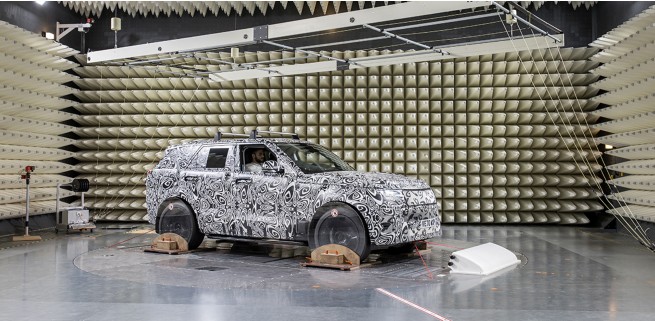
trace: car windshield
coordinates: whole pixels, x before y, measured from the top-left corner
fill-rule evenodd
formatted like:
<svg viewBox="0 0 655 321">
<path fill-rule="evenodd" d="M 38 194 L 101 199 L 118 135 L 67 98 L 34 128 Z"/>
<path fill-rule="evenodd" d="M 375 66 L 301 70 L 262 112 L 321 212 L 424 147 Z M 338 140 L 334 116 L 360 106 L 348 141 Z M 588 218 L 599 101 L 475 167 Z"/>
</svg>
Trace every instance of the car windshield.
<svg viewBox="0 0 655 321">
<path fill-rule="evenodd" d="M 331 171 L 353 171 L 354 169 L 336 155 L 321 146 L 312 144 L 294 143 L 277 143 L 277 146 L 288 155 L 305 174 L 321 173 Z"/>
</svg>

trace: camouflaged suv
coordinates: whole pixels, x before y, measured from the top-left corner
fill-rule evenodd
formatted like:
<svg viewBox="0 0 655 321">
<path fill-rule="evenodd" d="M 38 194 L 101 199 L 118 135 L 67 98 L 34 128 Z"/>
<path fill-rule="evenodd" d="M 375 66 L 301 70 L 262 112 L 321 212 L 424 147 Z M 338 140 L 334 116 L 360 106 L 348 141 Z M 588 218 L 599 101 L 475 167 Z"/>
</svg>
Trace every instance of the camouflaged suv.
<svg viewBox="0 0 655 321">
<path fill-rule="evenodd" d="M 199 246 L 205 236 L 212 238 L 230 237 L 286 240 L 306 242 L 313 248 L 332 243 L 347 246 L 364 259 L 372 248 L 381 248 L 401 245 L 434 237 L 441 233 L 437 201 L 433 192 L 425 182 L 394 174 L 358 172 L 337 156 L 321 146 L 300 140 L 296 134 L 290 138 L 262 138 L 255 131 L 245 139 L 221 139 L 220 132 L 214 140 L 197 141 L 167 148 L 163 158 L 147 177 L 147 208 L 150 222 L 154 224 L 158 233 L 173 232 L 188 240 L 190 249 Z"/>
</svg>

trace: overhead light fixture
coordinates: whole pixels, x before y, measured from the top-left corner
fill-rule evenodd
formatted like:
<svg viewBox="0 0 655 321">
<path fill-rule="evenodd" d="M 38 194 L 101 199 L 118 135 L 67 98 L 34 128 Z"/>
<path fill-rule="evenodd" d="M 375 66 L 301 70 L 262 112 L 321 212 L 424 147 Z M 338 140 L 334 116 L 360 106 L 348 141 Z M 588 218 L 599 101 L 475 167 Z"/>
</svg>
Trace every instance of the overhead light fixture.
<svg viewBox="0 0 655 321">
<path fill-rule="evenodd" d="M 232 47 L 231 50 L 231 58 L 233 58 L 233 59 L 238 57 L 239 55 L 239 48 L 237 47 Z"/>
<path fill-rule="evenodd" d="M 114 31 L 115 37 L 115 44 L 114 48 L 117 48 L 117 32 L 121 30 L 122 27 L 121 18 L 116 17 L 112 17 L 110 26 L 112 31 Z"/>
<path fill-rule="evenodd" d="M 44 0 L 38 0 L 40 1 L 35 1 L 36 3 L 40 5 L 44 5 L 46 1 Z"/>
</svg>

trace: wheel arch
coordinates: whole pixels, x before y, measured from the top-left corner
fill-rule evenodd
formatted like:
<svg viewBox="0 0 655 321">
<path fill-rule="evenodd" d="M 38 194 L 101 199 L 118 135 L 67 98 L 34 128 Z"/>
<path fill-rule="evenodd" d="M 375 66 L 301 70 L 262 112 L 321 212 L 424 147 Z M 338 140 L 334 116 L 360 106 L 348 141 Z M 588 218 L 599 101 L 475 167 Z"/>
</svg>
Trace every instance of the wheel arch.
<svg viewBox="0 0 655 321">
<path fill-rule="evenodd" d="M 367 243 L 371 244 L 370 233 L 367 222 L 360 211 L 353 205 L 347 202 L 339 200 L 332 200 L 324 203 L 320 206 L 316 208 L 313 214 L 309 224 L 307 232 L 309 237 L 314 234 L 314 230 L 323 212 L 321 210 L 322 208 L 330 206 L 339 205 L 344 205 L 348 207 L 354 211 L 360 219 L 364 227 L 366 234 Z"/>
</svg>

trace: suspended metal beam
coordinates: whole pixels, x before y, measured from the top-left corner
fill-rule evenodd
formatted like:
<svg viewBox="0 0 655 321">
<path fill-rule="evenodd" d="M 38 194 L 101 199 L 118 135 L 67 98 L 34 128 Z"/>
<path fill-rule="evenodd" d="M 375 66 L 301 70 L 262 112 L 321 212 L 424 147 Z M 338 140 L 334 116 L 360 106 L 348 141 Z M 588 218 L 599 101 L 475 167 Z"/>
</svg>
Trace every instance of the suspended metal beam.
<svg viewBox="0 0 655 321">
<path fill-rule="evenodd" d="M 347 44 L 363 42 L 381 40 L 388 39 L 388 37 L 384 36 L 380 36 L 376 37 L 365 38 L 350 40 L 328 43 L 324 43 L 320 44 L 310 45 L 299 47 L 296 48 L 298 49 L 308 49 L 313 48 L 328 47 Z"/>
<path fill-rule="evenodd" d="M 267 40 L 312 33 L 324 32 L 343 28 L 356 27 L 365 24 L 373 24 L 400 19 L 404 19 L 453 11 L 465 10 L 492 5 L 491 1 L 415 1 L 343 13 L 276 24 L 185 38 L 91 52 L 87 53 L 87 62 L 93 63 L 168 53 L 179 53 L 253 44 L 260 40 Z M 266 39 L 258 39 L 254 37 L 265 28 Z"/>
<path fill-rule="evenodd" d="M 220 59 L 211 58 L 207 57 L 202 57 L 197 55 L 193 55 L 194 57 L 200 61 L 201 60 L 206 60 L 212 62 L 216 62 L 218 63 L 230 65 L 233 68 L 239 68 L 241 65 L 237 63 L 232 62 Z"/>
<path fill-rule="evenodd" d="M 393 31 L 411 29 L 437 25 L 465 21 L 477 19 L 481 19 L 491 17 L 496 17 L 501 14 L 498 12 L 494 12 L 492 13 L 484 14 L 480 15 L 476 15 L 458 18 L 449 19 L 436 21 L 410 25 L 395 27 L 389 28 L 385 28 L 385 30 L 390 32 Z"/>
<path fill-rule="evenodd" d="M 450 19 L 435 21 L 424 23 L 407 25 L 403 26 L 388 28 L 383 29 L 389 32 L 398 30 L 402 30 L 420 28 L 437 25 L 464 21 L 476 19 L 480 19 L 492 17 L 497 17 L 502 14 L 499 12 L 495 12 L 487 14 L 476 15 L 465 17 Z M 376 37 L 373 37 L 349 40 L 328 43 L 309 45 L 296 48 L 298 49 L 308 49 L 313 48 L 328 47 L 347 44 L 381 40 L 388 39 L 388 36 L 380 36 Z"/>
<path fill-rule="evenodd" d="M 556 35 L 554 41 L 548 36 L 538 36 L 487 41 L 448 46 L 442 48 L 447 54 L 438 53 L 430 49 L 416 51 L 368 57 L 356 58 L 348 60 L 351 64 L 350 69 L 375 67 L 379 66 L 439 60 L 491 54 L 503 52 L 530 50 L 555 47 L 560 47 L 564 45 L 564 35 Z M 267 70 L 254 69 L 235 71 L 228 71 L 210 74 L 209 78 L 215 82 L 282 76 L 335 71 L 339 70 L 338 61 L 322 61 L 320 62 L 268 67 Z"/>
<path fill-rule="evenodd" d="M 325 58 L 331 60 L 339 61 L 343 62 L 347 62 L 346 60 L 322 54 L 317 52 L 296 48 L 289 46 L 270 41 L 266 40 L 262 40 L 263 43 L 278 47 L 303 53 L 309 55 L 315 56 L 321 58 Z"/>
<path fill-rule="evenodd" d="M 146 60 L 141 61 L 137 61 L 125 63 L 125 65 L 139 65 L 153 63 L 178 59 L 191 57 L 192 55 L 188 54 L 184 55 L 173 57 L 162 58 Z"/>
<path fill-rule="evenodd" d="M 445 52 L 439 49 L 426 45 L 420 43 L 407 38 L 403 37 L 382 29 L 366 24 L 364 24 L 363 27 L 379 32 L 387 36 L 387 37 L 394 38 L 419 47 L 425 49 L 429 49 L 433 50 L 438 53 L 447 54 L 447 52 Z"/>
</svg>

